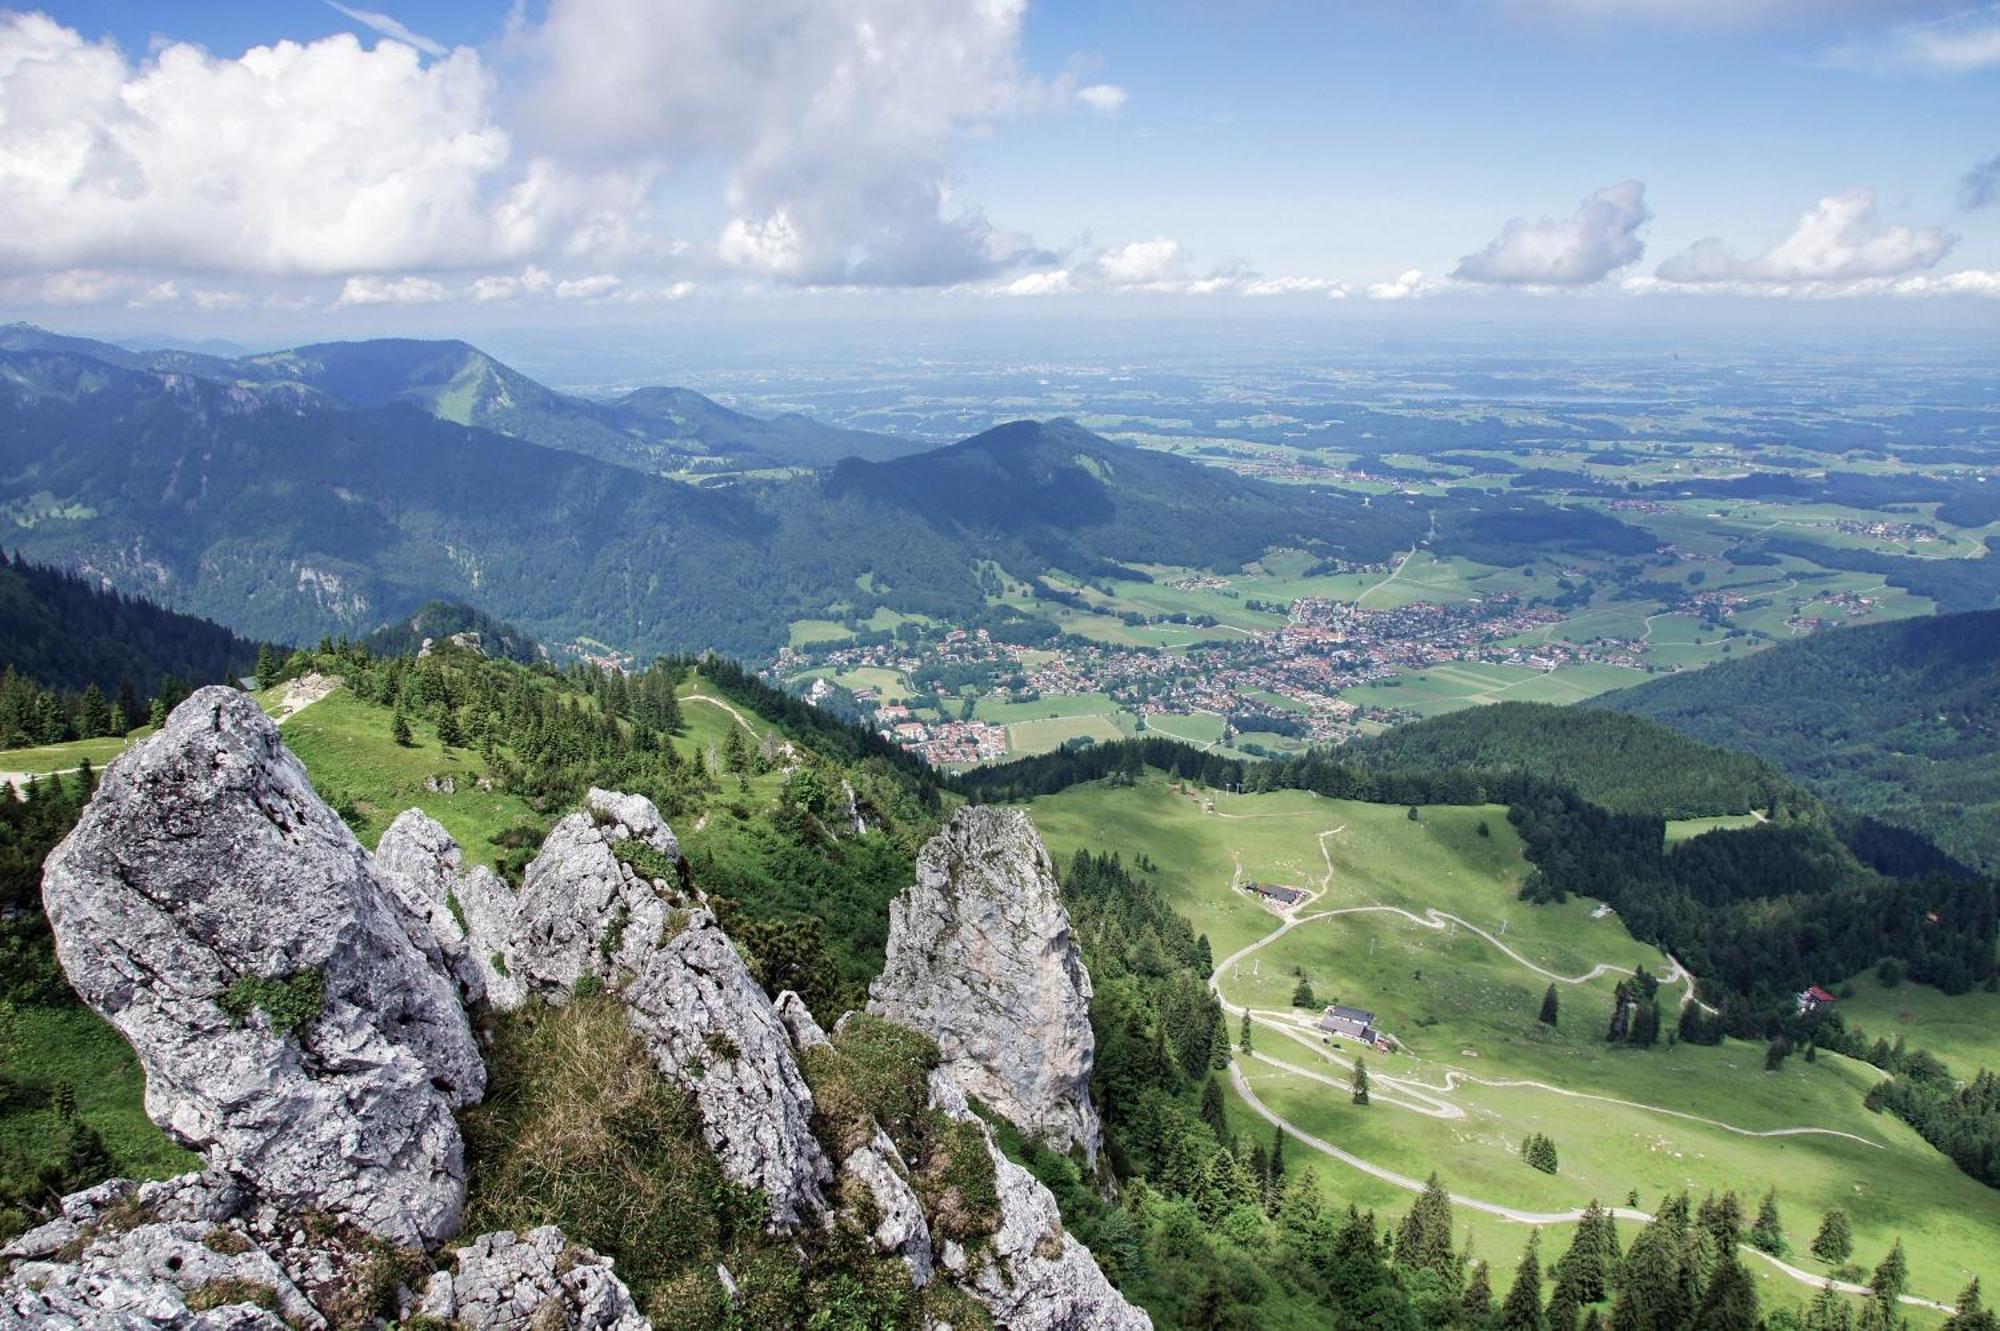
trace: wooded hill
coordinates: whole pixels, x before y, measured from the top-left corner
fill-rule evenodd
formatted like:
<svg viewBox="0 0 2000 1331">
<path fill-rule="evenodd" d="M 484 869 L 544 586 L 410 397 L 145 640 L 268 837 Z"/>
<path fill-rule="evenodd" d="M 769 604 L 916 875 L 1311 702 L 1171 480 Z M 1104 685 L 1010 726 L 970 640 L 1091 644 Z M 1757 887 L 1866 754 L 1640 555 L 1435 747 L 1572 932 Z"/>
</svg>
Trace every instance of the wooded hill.
<svg viewBox="0 0 2000 1331">
<path fill-rule="evenodd" d="M 1834 804 L 1919 831 L 1961 860 L 1988 873 L 2000 871 L 2000 609 L 1831 630 L 1698 671 L 1682 673 L 1593 699 L 1584 706 L 1647 718 L 1697 740 L 1758 756 Z"/>
</svg>

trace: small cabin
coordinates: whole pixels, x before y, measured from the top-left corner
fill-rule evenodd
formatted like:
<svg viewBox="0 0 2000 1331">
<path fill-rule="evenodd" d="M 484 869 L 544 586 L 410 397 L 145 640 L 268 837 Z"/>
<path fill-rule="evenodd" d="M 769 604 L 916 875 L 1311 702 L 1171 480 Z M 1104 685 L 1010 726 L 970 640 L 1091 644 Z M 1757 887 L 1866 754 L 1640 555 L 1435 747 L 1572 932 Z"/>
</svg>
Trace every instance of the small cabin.
<svg viewBox="0 0 2000 1331">
<path fill-rule="evenodd" d="M 1831 1005 L 1836 1001 L 1835 996 L 1817 985 L 1811 985 L 1796 996 L 1798 1014 L 1802 1016 L 1811 1014 Z"/>
<path fill-rule="evenodd" d="M 1316 1027 L 1329 1034 L 1365 1044 L 1376 1045 L 1380 1038 L 1374 1026 L 1374 1014 L 1369 1011 L 1338 1005 L 1327 1006 Z"/>
<path fill-rule="evenodd" d="M 1295 905 L 1306 898 L 1306 892 L 1298 888 L 1252 881 L 1246 884 L 1246 889 L 1264 899 L 1286 907 Z"/>
</svg>

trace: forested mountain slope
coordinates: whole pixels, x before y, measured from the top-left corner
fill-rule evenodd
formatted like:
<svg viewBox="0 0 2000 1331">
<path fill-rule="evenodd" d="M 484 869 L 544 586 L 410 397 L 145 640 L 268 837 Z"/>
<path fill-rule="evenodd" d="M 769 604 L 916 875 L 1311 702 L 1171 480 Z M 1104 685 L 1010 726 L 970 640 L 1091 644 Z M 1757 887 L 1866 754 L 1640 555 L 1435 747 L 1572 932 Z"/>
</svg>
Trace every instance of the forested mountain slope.
<svg viewBox="0 0 2000 1331">
<path fill-rule="evenodd" d="M 1836 804 L 1921 831 L 1957 857 L 1990 873 L 2000 868 L 2000 611 L 1978 611 L 1829 631 L 1702 670 L 1659 679 L 1593 700 L 1586 705 L 1648 718 L 1705 742 L 1758 755 Z"/>
</svg>

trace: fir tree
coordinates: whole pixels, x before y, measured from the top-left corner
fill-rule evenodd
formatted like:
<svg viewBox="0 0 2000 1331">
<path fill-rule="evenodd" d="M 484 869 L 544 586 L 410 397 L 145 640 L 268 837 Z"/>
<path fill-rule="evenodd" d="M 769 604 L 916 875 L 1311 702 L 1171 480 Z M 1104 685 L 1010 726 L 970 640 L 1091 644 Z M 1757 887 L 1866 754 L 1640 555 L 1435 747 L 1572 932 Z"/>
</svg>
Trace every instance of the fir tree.
<svg viewBox="0 0 2000 1331">
<path fill-rule="evenodd" d="M 1367 1106 L 1370 1102 L 1369 1081 L 1364 1058 L 1357 1056 L 1355 1063 L 1352 1081 L 1352 1102 L 1357 1105 Z"/>
<path fill-rule="evenodd" d="M 400 709 L 393 713 L 391 723 L 391 736 L 394 743 L 400 747 L 413 747 L 414 739 L 407 717 Z"/>
<path fill-rule="evenodd" d="M 1838 1266 L 1846 1263 L 1852 1255 L 1852 1234 L 1851 1223 L 1845 1211 L 1836 1208 L 1826 1212 L 1810 1249 L 1814 1256 L 1832 1265 Z"/>
<path fill-rule="evenodd" d="M 1778 1207 L 1776 1189 L 1772 1188 L 1767 1192 L 1760 1205 L 1758 1216 L 1750 1232 L 1749 1241 L 1752 1246 L 1770 1255 L 1783 1257 L 1790 1248 L 1785 1239 Z"/>
<path fill-rule="evenodd" d="M 1473 1262 L 1461 1304 L 1463 1324 L 1472 1331 L 1483 1331 L 1490 1326 L 1493 1315 L 1490 1268 L 1485 1261 Z"/>
<path fill-rule="evenodd" d="M 1829 1284 L 1823 1284 L 1806 1312 L 1803 1322 L 1803 1331 L 1853 1331 L 1853 1316 L 1851 1307 Z"/>
<path fill-rule="evenodd" d="M 1994 1331 L 2000 1322 L 1993 1313 L 1983 1307 L 1980 1280 L 1976 1277 L 1961 1291 L 1956 1304 L 1956 1311 L 1943 1325 L 1943 1331 Z"/>
<path fill-rule="evenodd" d="M 447 749 L 462 747 L 465 743 L 465 736 L 454 708 L 447 706 L 440 715 L 437 727 L 437 734 L 441 746 Z"/>
<path fill-rule="evenodd" d="M 1292 995 L 1292 1006 L 1309 1010 L 1319 1006 L 1309 977 L 1301 975 Z"/>
<path fill-rule="evenodd" d="M 1399 1226 L 1396 1234 L 1395 1265 L 1410 1272 L 1430 1270 L 1455 1287 L 1460 1278 L 1460 1259 L 1454 1246 L 1454 1220 L 1450 1196 L 1434 1172 L 1416 1202 Z"/>
<path fill-rule="evenodd" d="M 1252 1020 L 1247 1007 L 1242 1016 L 1239 1039 L 1239 1049 L 1247 1055 L 1253 1051 L 1252 1040 Z"/>
<path fill-rule="evenodd" d="M 1694 1331 L 1758 1331 L 1759 1324 L 1757 1292 L 1753 1278 L 1732 1252 L 1719 1263 L 1711 1277 L 1696 1311 L 1693 1325 Z"/>
<path fill-rule="evenodd" d="M 1538 1251 L 1539 1231 L 1532 1232 L 1515 1274 L 1513 1283 L 1499 1311 L 1495 1325 L 1498 1331 L 1548 1331 L 1541 1296 L 1541 1275 Z"/>
<path fill-rule="evenodd" d="M 1548 987 L 1543 998 L 1538 1019 L 1543 1024 L 1554 1028 L 1558 1025 L 1559 1006 L 1558 991 L 1552 982 Z"/>
<path fill-rule="evenodd" d="M 1217 1079 L 1211 1076 L 1205 1082 L 1201 1099 L 1200 1116 L 1213 1131 L 1217 1140 L 1226 1144 L 1231 1136 L 1227 1126 L 1223 1091 Z"/>
<path fill-rule="evenodd" d="M 258 648 L 256 657 L 255 674 L 260 688 L 268 688 L 277 682 L 280 672 L 280 667 L 276 653 L 270 643 L 263 643 Z"/>
</svg>

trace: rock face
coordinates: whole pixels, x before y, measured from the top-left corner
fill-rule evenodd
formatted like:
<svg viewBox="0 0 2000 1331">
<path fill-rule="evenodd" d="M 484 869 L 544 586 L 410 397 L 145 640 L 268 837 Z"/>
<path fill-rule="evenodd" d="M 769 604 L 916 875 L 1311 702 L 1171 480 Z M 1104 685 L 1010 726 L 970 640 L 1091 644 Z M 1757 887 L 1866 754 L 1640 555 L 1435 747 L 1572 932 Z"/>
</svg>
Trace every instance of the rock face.
<svg viewBox="0 0 2000 1331">
<path fill-rule="evenodd" d="M 938 1254 L 938 1270 L 987 1309 L 995 1326 L 1014 1331 L 1152 1331 L 1149 1315 L 1128 1303 L 1109 1282 L 1088 1249 L 1063 1229 L 1055 1198 L 1032 1174 L 1011 1162 L 998 1150 L 983 1122 L 973 1115 L 954 1078 L 943 1067 L 932 1073 L 929 1105 L 953 1118 L 978 1125 L 994 1168 L 1001 1218 L 988 1252 L 973 1254 L 949 1240 Z"/>
<path fill-rule="evenodd" d="M 540 1331 L 544 1327 L 578 1331 L 651 1331 L 650 1323 L 641 1316 L 628 1289 L 613 1272 L 613 1263 L 590 1250 L 569 1244 L 560 1230 L 549 1225 L 518 1236 L 509 1230 L 481 1236 L 455 1252 L 453 1268 L 431 1276 L 419 1306 L 422 1314 L 465 1331 Z"/>
<path fill-rule="evenodd" d="M 131 1042 L 146 1072 L 148 1115 L 211 1163 L 247 1179 L 273 1204 L 329 1211 L 393 1242 L 429 1244 L 455 1233 L 464 1196 L 463 1146 L 452 1111 L 479 1100 L 485 1073 L 442 947 L 311 786 L 302 765 L 281 744 L 277 729 L 245 694 L 212 686 L 184 701 L 157 734 L 115 759 L 74 831 L 46 861 L 42 895 L 61 961 L 81 996 Z"/>
<path fill-rule="evenodd" d="M 594 978 L 625 1003 L 627 1019 L 663 1072 L 692 1093 L 701 1114 L 705 1139 L 732 1181 L 765 1191 L 772 1225 L 791 1228 L 823 1212 L 832 1171 L 810 1131 L 813 1098 L 796 1064 L 786 1026 L 698 894 L 680 875 L 679 845 L 653 805 L 641 797 L 594 790 L 586 797 L 591 812 L 572 815 L 558 823 L 527 872 L 517 918 L 504 951 L 508 972 L 551 1001 L 564 1002 L 581 978 Z M 620 858 L 621 844 L 645 847 Z"/>
<path fill-rule="evenodd" d="M 1061 1151 L 1079 1146 L 1094 1164 L 1102 1136 L 1087 1090 L 1095 1045 L 1087 1013 L 1091 987 L 1045 847 L 1024 812 L 993 807 L 965 807 L 919 852 L 915 884 L 893 903 L 885 969 L 871 988 L 869 1011 L 935 1037 L 947 1072 L 964 1094 L 974 1097 L 1033 1137 Z"/>
</svg>

